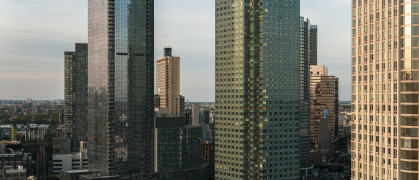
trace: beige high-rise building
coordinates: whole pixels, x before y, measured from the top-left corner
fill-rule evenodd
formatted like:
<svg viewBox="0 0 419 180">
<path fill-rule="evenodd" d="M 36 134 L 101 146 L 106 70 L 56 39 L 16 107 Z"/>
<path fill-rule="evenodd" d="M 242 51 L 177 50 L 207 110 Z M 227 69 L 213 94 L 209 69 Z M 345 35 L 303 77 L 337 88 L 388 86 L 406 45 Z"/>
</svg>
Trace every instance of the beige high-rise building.
<svg viewBox="0 0 419 180">
<path fill-rule="evenodd" d="M 180 116 L 180 57 L 172 57 L 172 48 L 164 48 L 164 57 L 157 60 L 156 67 L 156 84 L 157 94 L 160 98 L 160 108 L 167 109 L 168 115 L 171 116 Z"/>
<path fill-rule="evenodd" d="M 351 148 L 352 168 L 352 179 L 409 180 L 419 179 L 419 135 L 418 131 L 419 125 L 419 26 L 419 0 L 352 0 L 352 128 L 352 143 Z"/>
<path fill-rule="evenodd" d="M 323 65 L 311 65 L 310 68 L 310 137 L 311 147 L 314 149 L 319 149 L 320 140 L 321 141 L 328 143 L 330 143 L 335 139 L 336 131 L 336 127 L 338 119 L 338 99 L 339 93 L 338 78 L 332 75 L 328 75 L 328 68 Z M 321 128 L 320 122 L 325 118 L 329 121 L 327 124 L 329 133 L 325 132 L 328 129 Z M 320 134 L 329 134 L 329 139 L 320 138 Z"/>
</svg>

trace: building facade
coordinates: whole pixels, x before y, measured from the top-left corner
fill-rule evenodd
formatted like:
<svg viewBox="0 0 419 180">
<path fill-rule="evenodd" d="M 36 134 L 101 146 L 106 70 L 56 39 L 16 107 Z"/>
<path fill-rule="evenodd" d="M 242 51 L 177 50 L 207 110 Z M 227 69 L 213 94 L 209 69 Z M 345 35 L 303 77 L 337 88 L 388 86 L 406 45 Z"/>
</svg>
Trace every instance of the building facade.
<svg viewBox="0 0 419 180">
<path fill-rule="evenodd" d="M 419 2 L 411 0 L 401 1 L 370 1 L 352 0 L 352 90 L 352 142 L 351 146 L 352 164 L 351 171 L 352 179 L 368 178 L 399 179 L 419 179 L 418 132 L 419 110 L 418 71 L 419 47 L 418 40 L 419 30 L 418 12 Z"/>
<path fill-rule="evenodd" d="M 309 25 L 310 39 L 310 43 L 309 41 L 310 47 L 310 57 L 309 55 L 310 61 L 310 65 L 317 65 L 318 54 L 317 50 L 318 44 L 318 26 L 316 25 Z"/>
<path fill-rule="evenodd" d="M 88 142 L 89 170 L 111 176 L 115 174 L 115 121 L 127 121 L 126 131 L 117 132 L 127 132 L 128 162 L 128 167 L 117 174 L 145 174 L 152 172 L 153 146 L 153 117 L 154 69 L 154 1 L 124 0 L 119 1 L 111 0 L 89 0 L 89 22 L 88 89 L 88 115 L 89 121 Z"/>
<path fill-rule="evenodd" d="M 325 109 L 328 113 L 329 123 L 321 123 L 324 124 L 328 124 L 331 139 L 330 141 L 334 139 L 336 131 L 338 118 L 337 106 L 338 90 L 337 85 L 338 82 L 335 76 L 331 76 L 327 74 L 327 68 L 322 65 L 314 65 L 310 67 L 310 136 L 311 148 L 316 149 L 318 148 L 319 126 L 321 121 L 324 116 Z"/>
<path fill-rule="evenodd" d="M 64 85 L 65 83 L 64 104 L 64 137 L 70 139 L 71 147 L 71 151 L 76 152 L 79 148 L 79 142 L 82 141 L 87 140 L 87 89 L 88 77 L 87 73 L 88 57 L 88 44 L 84 43 L 75 43 L 75 52 L 64 52 L 65 60 L 65 78 Z"/>
<path fill-rule="evenodd" d="M 67 154 L 53 154 L 52 157 L 53 162 L 52 166 L 53 170 L 52 173 L 56 175 L 59 175 L 61 171 L 65 171 L 78 170 L 88 169 L 88 158 L 87 153 L 79 152 L 75 153 Z"/>
<path fill-rule="evenodd" d="M 299 76 L 300 86 L 299 92 L 300 92 L 300 149 L 300 168 L 304 169 L 309 167 L 310 156 L 309 152 L 310 148 L 309 130 L 310 128 L 309 124 L 310 120 L 310 112 L 309 108 L 310 98 L 309 82 L 310 78 L 310 52 L 311 54 L 310 47 L 310 23 L 309 18 L 305 20 L 302 16 L 300 19 L 300 72 Z"/>
<path fill-rule="evenodd" d="M 216 70 L 215 105 L 215 179 L 299 179 L 299 108 L 300 104 L 299 93 L 299 78 L 300 54 L 299 50 L 300 38 L 300 1 L 296 0 L 282 1 L 268 1 L 256 0 L 252 1 L 230 0 L 216 0 L 215 25 L 216 38 L 215 47 L 216 53 L 215 66 Z"/>
<path fill-rule="evenodd" d="M 157 93 L 160 98 L 160 108 L 165 108 L 169 111 L 169 116 L 176 117 L 181 116 L 180 101 L 180 57 L 172 57 L 172 48 L 164 48 L 164 57 L 157 59 L 156 64 L 156 89 Z"/>
<path fill-rule="evenodd" d="M 207 165 L 203 163 L 201 144 L 201 126 L 196 126 L 186 125 L 184 117 L 162 117 L 156 118 L 155 141 L 156 172 L 158 172 L 159 180 L 180 179 L 195 180 L 207 179 L 208 170 Z"/>
<path fill-rule="evenodd" d="M 5 167 L 4 167 L 2 171 L 2 175 L 0 179 L 1 180 L 27 180 L 27 170 L 22 167 L 24 166 L 18 166 L 15 170 L 13 167 L 9 166 Z"/>
<path fill-rule="evenodd" d="M 351 179 L 367 178 L 398 179 L 419 179 L 418 137 L 419 105 L 418 77 L 419 67 L 417 62 L 419 57 L 418 42 L 419 29 L 418 12 L 419 2 L 411 0 L 401 1 L 388 1 L 382 0 L 370 1 L 352 0 L 352 7 L 352 91 L 351 95 L 352 101 L 352 110 Z"/>
</svg>

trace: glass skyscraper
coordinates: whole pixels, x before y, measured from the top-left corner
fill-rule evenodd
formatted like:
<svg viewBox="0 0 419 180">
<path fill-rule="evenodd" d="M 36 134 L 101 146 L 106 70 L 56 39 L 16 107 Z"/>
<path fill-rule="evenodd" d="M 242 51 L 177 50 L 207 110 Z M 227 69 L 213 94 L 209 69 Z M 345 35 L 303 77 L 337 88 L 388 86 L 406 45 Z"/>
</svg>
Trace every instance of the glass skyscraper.
<svg viewBox="0 0 419 180">
<path fill-rule="evenodd" d="M 310 153 L 310 138 L 309 134 L 310 124 L 310 111 L 309 107 L 310 101 L 310 57 L 311 53 L 310 44 L 311 40 L 310 37 L 310 23 L 309 19 L 305 20 L 304 17 L 300 17 L 300 75 L 299 73 L 300 79 L 300 130 L 300 154 L 299 158 L 300 162 L 301 176 L 305 176 L 307 180 L 311 176 Z"/>
<path fill-rule="evenodd" d="M 299 179 L 299 151 L 300 95 L 299 91 L 300 85 L 300 0 L 279 1 L 246 0 L 216 0 L 216 43 L 216 79 L 215 160 L 215 179 Z"/>
<path fill-rule="evenodd" d="M 79 151 L 80 145 L 80 141 L 85 141 L 87 138 L 87 80 L 88 82 L 87 65 L 88 61 L 87 59 L 88 45 L 85 43 L 75 43 L 75 52 L 65 52 L 65 94 L 64 117 L 64 137 L 70 139 L 70 143 L 71 151 L 75 152 Z"/>
<path fill-rule="evenodd" d="M 318 54 L 317 50 L 318 44 L 318 26 L 316 25 L 309 25 L 310 39 L 310 57 L 309 55 L 310 61 L 310 65 L 317 65 L 318 61 Z"/>
<path fill-rule="evenodd" d="M 88 136 L 89 170 L 99 172 L 104 175 L 115 175 L 115 121 L 127 121 L 128 163 L 127 173 L 136 174 L 147 174 L 153 171 L 153 127 L 154 61 L 154 0 L 89 0 L 89 50 L 88 107 L 89 127 Z"/>
</svg>

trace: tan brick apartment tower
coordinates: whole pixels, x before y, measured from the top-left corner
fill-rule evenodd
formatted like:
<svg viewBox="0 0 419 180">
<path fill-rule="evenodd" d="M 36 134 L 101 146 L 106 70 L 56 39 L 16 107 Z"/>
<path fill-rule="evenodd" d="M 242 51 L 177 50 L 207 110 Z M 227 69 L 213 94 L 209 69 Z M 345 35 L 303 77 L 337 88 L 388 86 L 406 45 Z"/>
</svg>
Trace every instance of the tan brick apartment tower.
<svg viewBox="0 0 419 180">
<path fill-rule="evenodd" d="M 168 110 L 169 116 L 180 116 L 180 61 L 180 57 L 172 57 L 172 48 L 164 48 L 164 57 L 157 60 L 156 67 L 156 84 L 157 94 L 160 99 L 160 108 L 164 108 Z"/>
<path fill-rule="evenodd" d="M 352 165 L 351 169 L 352 179 L 371 179 L 414 180 L 419 178 L 419 150 L 418 146 L 419 136 L 418 130 L 419 126 L 419 93 L 418 89 L 419 83 L 419 0 L 352 0 L 352 122 L 352 140 L 351 151 Z"/>
<path fill-rule="evenodd" d="M 330 141 L 335 138 L 338 115 L 337 109 L 338 105 L 338 95 L 339 91 L 338 86 L 338 79 L 331 75 L 328 75 L 328 68 L 323 65 L 311 65 L 310 68 L 310 140 L 312 147 L 317 149 L 319 133 L 319 125 L 320 121 L 323 117 L 325 111 L 327 111 L 329 116 L 329 122 L 328 124 L 330 136 Z"/>
</svg>

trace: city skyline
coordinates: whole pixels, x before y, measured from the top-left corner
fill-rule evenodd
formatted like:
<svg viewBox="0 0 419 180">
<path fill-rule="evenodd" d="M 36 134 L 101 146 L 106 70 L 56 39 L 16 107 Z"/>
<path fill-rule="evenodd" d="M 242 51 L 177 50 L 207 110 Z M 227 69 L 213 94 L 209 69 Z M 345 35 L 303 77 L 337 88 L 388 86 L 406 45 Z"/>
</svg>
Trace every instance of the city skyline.
<svg viewBox="0 0 419 180">
<path fill-rule="evenodd" d="M 419 1 L 366 0 L 249 0 L 187 0 L 177 1 L 155 0 L 75 0 L 70 2 L 53 0 L 22 0 L 18 2 L 0 0 L 0 79 L 0 137 L 1 142 L 0 157 L 14 158 L 14 165 L 1 164 L 3 177 L 16 174 L 29 179 L 99 179 L 120 180 L 143 179 L 188 179 L 193 180 L 260 179 L 380 179 L 419 179 L 418 145 L 419 141 L 419 15 L 411 14 L 419 10 Z M 24 153 L 21 160 L 17 155 Z"/>
<path fill-rule="evenodd" d="M 5 18 L 0 18 L 0 32 L 9 35 L 0 37 L 0 51 L 3 55 L 0 59 L 0 99 L 15 100 L 30 98 L 35 100 L 58 99 L 64 99 L 64 84 L 62 80 L 64 76 L 62 57 L 62 52 L 73 49 L 72 44 L 79 42 L 87 42 L 87 2 L 82 0 L 68 2 L 64 0 L 59 7 L 53 6 L 56 1 L 48 0 L 38 1 L 34 3 L 28 0 L 16 2 L 12 1 L 0 0 L 0 16 Z M 172 46 L 176 55 L 183 57 L 183 62 L 181 66 L 181 94 L 191 101 L 214 101 L 214 70 L 215 66 L 214 59 L 214 1 L 208 1 L 198 2 L 185 0 L 186 6 L 182 6 L 175 2 L 169 1 L 155 0 L 156 9 L 155 48 L 155 57 L 161 56 L 161 49 L 165 46 Z M 350 100 L 350 71 L 347 67 L 350 63 L 350 1 L 342 1 L 322 0 L 314 2 L 307 0 L 301 0 L 301 15 L 309 18 L 312 23 L 318 25 L 319 31 L 318 64 L 326 65 L 331 69 L 330 73 L 341 79 L 341 100 Z M 171 14 L 170 18 L 165 18 L 164 14 Z M 45 11 L 35 11 L 37 7 Z M 325 9 L 320 13 L 315 9 Z M 329 18 L 329 14 L 337 15 Z M 164 25 L 173 28 L 163 28 Z M 336 26 L 337 22 L 343 25 Z M 201 21 L 205 18 L 209 21 Z M 194 14 L 193 18 L 189 14 Z"/>
</svg>

